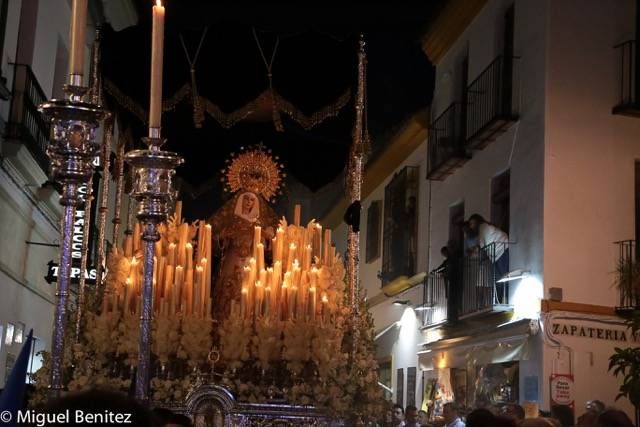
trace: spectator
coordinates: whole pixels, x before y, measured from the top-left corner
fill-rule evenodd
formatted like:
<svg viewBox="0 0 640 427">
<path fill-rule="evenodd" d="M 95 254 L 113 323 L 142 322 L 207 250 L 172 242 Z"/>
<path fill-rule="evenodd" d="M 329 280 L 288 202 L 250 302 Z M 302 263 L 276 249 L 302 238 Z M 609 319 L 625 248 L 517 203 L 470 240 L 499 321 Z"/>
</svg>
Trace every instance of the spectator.
<svg viewBox="0 0 640 427">
<path fill-rule="evenodd" d="M 443 416 L 445 424 L 445 427 L 465 427 L 465 423 L 461 420 L 458 414 L 458 410 L 455 406 L 453 402 L 449 402 L 443 405 Z"/>
<path fill-rule="evenodd" d="M 523 407 L 517 404 L 508 404 L 502 407 L 502 416 L 513 419 L 517 423 L 521 422 L 525 417 L 525 412 Z"/>
<path fill-rule="evenodd" d="M 489 253 L 486 253 L 492 263 L 494 271 L 494 278 L 498 280 L 506 275 L 509 271 L 509 250 L 508 243 L 509 239 L 508 234 L 488 222 L 480 214 L 472 214 L 468 221 L 471 234 L 478 237 L 478 244 L 480 248 L 489 249 Z M 497 302 L 502 303 L 506 303 L 508 296 L 508 290 L 504 283 L 496 283 L 496 292 Z M 485 248 L 489 245 L 493 245 L 491 248 Z"/>
<path fill-rule="evenodd" d="M 560 425 L 563 427 L 570 427 L 575 425 L 573 409 L 567 406 L 563 405 L 552 405 L 551 410 L 552 417 L 559 421 Z"/>
<path fill-rule="evenodd" d="M 598 400 L 590 400 L 586 402 L 585 406 L 585 410 L 589 412 L 594 412 L 597 414 L 604 412 L 606 408 L 604 403 L 602 401 Z"/>
<path fill-rule="evenodd" d="M 493 427 L 496 418 L 488 409 L 482 408 L 473 410 L 467 417 L 466 420 L 466 427 Z"/>
<path fill-rule="evenodd" d="M 419 410 L 418 413 L 418 421 L 421 426 L 427 426 L 428 422 L 428 416 L 427 412 L 423 410 Z"/>
<path fill-rule="evenodd" d="M 614 409 L 607 409 L 599 414 L 597 421 L 597 427 L 633 427 L 633 424 L 629 417 L 622 411 Z"/>
<path fill-rule="evenodd" d="M 186 415 L 178 414 L 168 409 L 162 408 L 156 408 L 152 411 L 162 423 L 162 427 L 191 427 L 192 425 L 191 420 Z"/>
<path fill-rule="evenodd" d="M 418 411 L 416 407 L 412 405 L 408 405 L 405 409 L 405 426 L 408 427 L 420 427 L 420 424 L 418 422 Z"/>
<path fill-rule="evenodd" d="M 597 420 L 599 415 L 600 414 L 594 411 L 588 410 L 578 418 L 576 426 L 580 427 L 597 427 Z"/>
<path fill-rule="evenodd" d="M 547 418 L 543 417 L 539 417 L 537 418 L 532 418 L 524 419 L 519 425 L 519 427 L 553 427 L 556 425 Z"/>
<path fill-rule="evenodd" d="M 401 427 L 405 426 L 404 419 L 404 410 L 402 406 L 396 403 L 393 407 L 393 414 L 392 421 L 391 425 L 395 427 Z"/>
</svg>

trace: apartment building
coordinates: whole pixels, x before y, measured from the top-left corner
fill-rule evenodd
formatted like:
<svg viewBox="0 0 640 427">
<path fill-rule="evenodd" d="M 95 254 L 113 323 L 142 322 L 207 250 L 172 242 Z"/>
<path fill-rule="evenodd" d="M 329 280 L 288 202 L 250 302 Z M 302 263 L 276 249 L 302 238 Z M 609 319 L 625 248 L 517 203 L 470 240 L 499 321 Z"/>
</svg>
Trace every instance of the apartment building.
<svg viewBox="0 0 640 427">
<path fill-rule="evenodd" d="M 427 123 L 416 118 L 397 134 L 385 155 L 369 164 L 365 176 L 360 263 L 361 283 L 375 319 L 383 385 L 396 403 L 417 405 L 437 414 L 443 401 L 455 401 L 467 407 L 518 402 L 533 411 L 562 405 L 581 415 L 586 400 L 599 399 L 633 413 L 628 400 L 614 401 L 620 382 L 608 372 L 608 359 L 616 346 L 637 345 L 637 337 L 628 336 L 622 317 L 638 305 L 637 295 L 617 289 L 617 266 L 631 264 L 635 261 L 635 237 L 640 227 L 638 210 L 640 137 L 635 88 L 636 1 L 450 0 L 444 6 L 425 34 L 422 47 L 436 68 L 435 91 Z M 509 265 L 507 274 L 498 274 L 494 265 L 501 249 L 493 245 L 469 252 L 463 221 L 477 213 L 508 234 Z M 339 205 L 325 220 L 338 226 L 334 236 L 347 235 L 344 223 L 339 224 Z M 448 247 L 449 259 L 443 270 L 441 247 Z"/>
</svg>

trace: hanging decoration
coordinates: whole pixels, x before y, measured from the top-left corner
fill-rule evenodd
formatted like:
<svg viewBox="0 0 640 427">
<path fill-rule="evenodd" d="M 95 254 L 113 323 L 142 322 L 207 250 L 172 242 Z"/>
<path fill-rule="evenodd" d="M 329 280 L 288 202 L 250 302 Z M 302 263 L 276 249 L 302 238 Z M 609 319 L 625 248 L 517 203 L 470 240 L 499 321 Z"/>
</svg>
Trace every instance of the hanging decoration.
<svg viewBox="0 0 640 427">
<path fill-rule="evenodd" d="M 274 108 L 280 113 L 284 114 L 297 123 L 305 130 L 311 129 L 331 118 L 336 117 L 349 102 L 351 98 L 351 92 L 349 88 L 332 103 L 309 115 L 304 114 L 275 90 L 270 88 L 261 93 L 257 98 L 240 108 L 230 113 L 225 113 L 217 104 L 199 94 L 198 98 L 203 110 L 222 127 L 228 129 L 243 121 L 263 121 Z M 104 89 L 120 107 L 126 110 L 142 122 L 147 123 L 147 113 L 144 108 L 115 85 L 112 81 L 105 79 L 104 84 Z M 180 88 L 169 98 L 164 100 L 162 106 L 163 112 L 173 111 L 178 105 L 187 100 L 193 104 L 194 100 L 192 86 L 187 83 Z M 194 117 L 194 122 L 198 121 Z"/>
<path fill-rule="evenodd" d="M 182 34 L 180 36 L 180 40 L 188 63 L 190 67 L 191 91 L 193 102 L 193 114 L 194 126 L 197 128 L 201 128 L 204 121 L 204 114 L 202 104 L 198 95 L 196 75 L 195 65 L 199 56 L 200 51 L 209 27 L 205 27 L 193 58 L 191 59 Z"/>
</svg>

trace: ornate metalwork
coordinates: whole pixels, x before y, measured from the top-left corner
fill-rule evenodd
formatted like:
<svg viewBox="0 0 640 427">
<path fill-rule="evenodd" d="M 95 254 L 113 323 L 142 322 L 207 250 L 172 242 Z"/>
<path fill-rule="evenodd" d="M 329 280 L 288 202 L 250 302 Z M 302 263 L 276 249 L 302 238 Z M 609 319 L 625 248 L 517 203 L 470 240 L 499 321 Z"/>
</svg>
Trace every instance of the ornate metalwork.
<svg viewBox="0 0 640 427">
<path fill-rule="evenodd" d="M 143 139 L 149 149 L 132 151 L 126 154 L 126 161 L 132 166 L 134 179 L 131 196 L 137 203 L 136 218 L 145 225 L 142 237 L 145 245 L 144 250 L 144 273 L 141 318 L 140 322 L 139 353 L 136 380 L 135 394 L 137 399 L 143 402 L 147 402 L 149 398 L 148 394 L 150 374 L 151 321 L 153 308 L 152 294 L 153 288 L 153 261 L 155 249 L 155 242 L 160 238 L 157 228 L 157 224 L 167 219 L 171 205 L 175 197 L 173 186 L 174 169 L 184 161 L 175 153 L 159 149 L 165 141 L 160 138 L 160 128 L 149 128 L 149 137 Z"/>
<path fill-rule="evenodd" d="M 314 426 L 319 427 L 340 426 L 344 425 L 341 420 L 331 417 L 326 411 L 312 406 L 292 405 L 281 402 L 259 403 L 238 402 L 232 394 L 224 387 L 213 384 L 204 384 L 196 388 L 186 396 L 184 405 L 171 408 L 176 411 L 191 416 L 196 427 L 252 427 L 256 426 L 273 427 L 294 426 L 301 427 Z"/>
<path fill-rule="evenodd" d="M 358 57 L 358 84 L 356 102 L 356 118 L 353 143 L 351 147 L 347 174 L 348 192 L 349 199 L 352 204 L 361 201 L 361 194 L 366 132 L 364 128 L 365 84 L 366 55 L 364 48 L 365 44 L 361 35 Z M 359 233 L 350 225 L 348 230 L 347 251 L 347 283 L 349 291 L 349 301 L 352 312 L 352 358 L 357 347 L 358 333 L 356 318 L 358 314 L 358 291 L 359 269 L 359 256 L 360 250 Z"/>
<path fill-rule="evenodd" d="M 85 205 L 84 210 L 85 211 L 84 218 L 83 237 L 81 253 L 80 268 L 80 275 L 78 287 L 78 293 L 75 330 L 76 337 L 75 338 L 77 343 L 80 338 L 80 333 L 81 323 L 85 302 L 85 291 L 87 264 L 89 248 L 88 249 L 89 239 L 89 234 L 91 219 L 91 208 L 93 197 L 93 177 L 90 177 L 88 182 L 86 185 L 86 193 L 84 196 Z"/>
<path fill-rule="evenodd" d="M 117 244 L 121 221 L 121 216 L 122 198 L 124 190 L 124 173 L 125 141 L 126 141 L 125 137 L 122 133 L 119 138 L 116 157 L 115 168 L 116 191 L 115 196 L 115 201 L 114 216 L 112 219 L 113 228 L 112 233 L 112 242 L 115 247 Z"/>
<path fill-rule="evenodd" d="M 103 147 L 101 158 L 102 163 L 100 199 L 100 205 L 98 209 L 98 244 L 96 266 L 96 276 L 97 284 L 101 286 L 106 255 L 105 252 L 105 244 L 106 224 L 108 208 L 109 182 L 109 161 L 111 153 L 111 149 L 114 127 L 113 119 L 107 120 L 104 130 Z M 112 243 L 115 245 L 116 241 L 112 239 Z"/>
<path fill-rule="evenodd" d="M 79 186 L 88 182 L 93 173 L 93 160 L 100 150 L 100 144 L 96 139 L 96 131 L 100 121 L 111 114 L 98 106 L 83 102 L 82 98 L 86 91 L 81 85 L 81 76 L 73 75 L 70 79 L 70 84 L 65 87 L 67 98 L 60 100 L 51 100 L 37 107 L 45 118 L 51 122 L 51 140 L 46 150 L 51 162 L 50 172 L 52 179 L 62 184 L 63 189 L 59 204 L 65 207 L 62 224 L 58 282 L 54 320 L 54 328 L 52 342 L 50 387 L 54 396 L 58 396 L 62 386 L 62 368 L 64 349 L 64 327 L 71 268 L 71 243 L 74 217 L 76 208 L 81 202 Z"/>
</svg>

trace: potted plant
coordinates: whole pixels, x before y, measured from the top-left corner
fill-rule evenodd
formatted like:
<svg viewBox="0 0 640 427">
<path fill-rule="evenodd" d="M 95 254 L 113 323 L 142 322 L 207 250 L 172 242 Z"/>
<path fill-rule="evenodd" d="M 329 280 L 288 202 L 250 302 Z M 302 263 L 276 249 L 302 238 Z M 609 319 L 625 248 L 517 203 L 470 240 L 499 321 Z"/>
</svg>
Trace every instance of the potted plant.
<svg viewBox="0 0 640 427">
<path fill-rule="evenodd" d="M 609 370 L 617 377 L 622 375 L 622 380 L 616 400 L 622 397 L 626 397 L 634 405 L 635 411 L 635 421 L 636 425 L 640 425 L 640 347 L 630 347 L 622 349 L 615 347 L 615 353 L 609 358 Z M 626 322 L 631 334 L 635 335 L 640 334 L 640 309 L 636 309 Z"/>
</svg>

